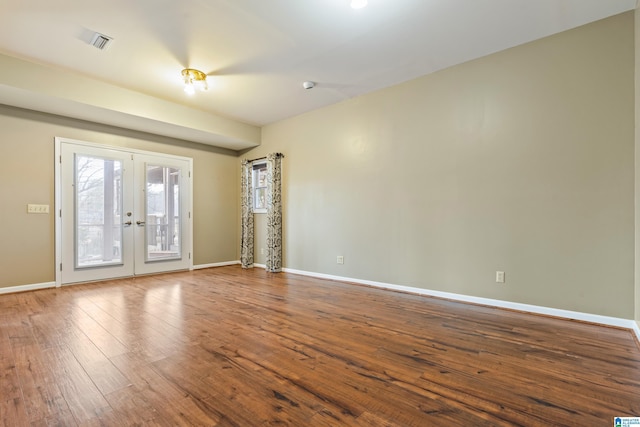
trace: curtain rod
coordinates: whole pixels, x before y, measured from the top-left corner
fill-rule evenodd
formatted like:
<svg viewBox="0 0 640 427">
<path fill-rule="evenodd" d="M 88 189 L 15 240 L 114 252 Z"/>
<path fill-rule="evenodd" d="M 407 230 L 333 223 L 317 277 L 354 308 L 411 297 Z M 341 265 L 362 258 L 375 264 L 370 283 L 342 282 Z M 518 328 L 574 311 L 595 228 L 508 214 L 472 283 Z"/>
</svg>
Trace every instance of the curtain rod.
<svg viewBox="0 0 640 427">
<path fill-rule="evenodd" d="M 267 157 L 265 156 L 263 157 L 257 158 L 249 160 L 246 161 L 248 162 L 253 162 L 266 159 Z M 283 158 L 285 157 L 284 154 L 280 153 L 275 153 L 275 155 Z"/>
</svg>

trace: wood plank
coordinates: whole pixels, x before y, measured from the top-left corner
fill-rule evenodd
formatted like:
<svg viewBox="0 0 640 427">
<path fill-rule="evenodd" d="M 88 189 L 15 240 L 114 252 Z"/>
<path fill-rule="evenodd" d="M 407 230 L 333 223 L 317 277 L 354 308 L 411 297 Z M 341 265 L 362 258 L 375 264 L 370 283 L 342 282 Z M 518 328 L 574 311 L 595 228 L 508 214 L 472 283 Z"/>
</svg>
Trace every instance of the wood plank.
<svg viewBox="0 0 640 427">
<path fill-rule="evenodd" d="M 135 395 L 144 411 L 148 414 L 155 413 L 154 420 L 163 420 L 169 425 L 183 425 L 187 426 L 198 425 L 215 426 L 224 415 L 205 409 L 194 393 L 184 391 L 181 385 L 177 385 L 157 372 L 142 354 L 129 353 L 112 358 L 112 361 L 119 369 L 132 383 L 132 388 L 120 390 L 106 396 L 113 407 L 121 407 L 116 403 L 122 400 L 125 395 Z M 129 409 L 127 403 L 121 410 L 126 413 Z"/>
<path fill-rule="evenodd" d="M 22 386 L 18 375 L 12 350 L 8 330 L 6 324 L 0 324 L 0 425 L 9 426 L 13 426 L 28 425 L 29 419 L 22 395 Z"/>
<path fill-rule="evenodd" d="M 47 349 L 44 351 L 50 362 L 50 367 L 56 383 L 65 399 L 74 418 L 80 424 L 92 422 L 102 413 L 111 408 L 94 383 L 69 349 L 65 347 Z"/>
<path fill-rule="evenodd" d="M 61 418 L 70 415 L 68 406 L 47 367 L 49 364 L 32 334 L 31 328 L 23 326 L 12 329 L 11 347 L 16 361 L 15 365 L 17 374 L 20 380 L 23 397 L 29 420 L 33 423 L 48 419 Z"/>
<path fill-rule="evenodd" d="M 264 425 L 353 426 L 467 426 L 610 425 L 614 416 L 640 416 L 640 348 L 631 331 L 320 279 L 229 267 L 133 278 L 0 296 L 0 425 L 64 426 L 175 425 L 240 426 Z"/>
</svg>

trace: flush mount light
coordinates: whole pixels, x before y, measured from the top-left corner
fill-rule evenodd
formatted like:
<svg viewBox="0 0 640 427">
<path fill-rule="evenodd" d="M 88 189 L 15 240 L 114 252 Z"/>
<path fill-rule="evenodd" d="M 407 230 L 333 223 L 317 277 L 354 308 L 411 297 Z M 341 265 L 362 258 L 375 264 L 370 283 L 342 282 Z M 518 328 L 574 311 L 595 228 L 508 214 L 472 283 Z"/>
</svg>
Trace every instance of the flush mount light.
<svg viewBox="0 0 640 427">
<path fill-rule="evenodd" d="M 351 0 L 351 7 L 354 9 L 360 9 L 365 7 L 366 6 L 367 6 L 368 1 L 366 0 Z"/>
<path fill-rule="evenodd" d="M 182 70 L 182 74 L 185 86 L 184 89 L 185 93 L 191 95 L 195 93 L 196 89 L 203 91 L 208 89 L 207 78 L 206 73 L 195 69 L 187 68 Z"/>
</svg>

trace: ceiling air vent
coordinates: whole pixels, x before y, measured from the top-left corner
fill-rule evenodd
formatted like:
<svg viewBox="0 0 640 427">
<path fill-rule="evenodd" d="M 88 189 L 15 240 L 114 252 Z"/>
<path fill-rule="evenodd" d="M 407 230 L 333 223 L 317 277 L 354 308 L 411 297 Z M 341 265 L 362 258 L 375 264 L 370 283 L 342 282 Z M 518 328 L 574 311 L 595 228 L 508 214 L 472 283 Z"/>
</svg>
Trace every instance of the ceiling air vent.
<svg viewBox="0 0 640 427">
<path fill-rule="evenodd" d="M 97 48 L 101 50 L 105 50 L 110 44 L 113 39 L 110 37 L 103 34 L 97 33 L 95 33 L 90 43 L 92 45 Z"/>
</svg>

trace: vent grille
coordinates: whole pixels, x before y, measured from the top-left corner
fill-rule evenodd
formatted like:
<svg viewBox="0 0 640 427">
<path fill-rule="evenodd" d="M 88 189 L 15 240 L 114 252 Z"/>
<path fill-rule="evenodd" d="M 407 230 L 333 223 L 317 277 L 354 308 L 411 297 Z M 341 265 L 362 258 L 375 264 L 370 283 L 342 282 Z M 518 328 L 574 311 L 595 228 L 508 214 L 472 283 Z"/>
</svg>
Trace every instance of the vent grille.
<svg viewBox="0 0 640 427">
<path fill-rule="evenodd" d="M 97 48 L 101 50 L 105 50 L 108 47 L 112 40 L 112 38 L 103 34 L 97 33 L 95 33 L 92 39 L 90 44 Z"/>
</svg>

